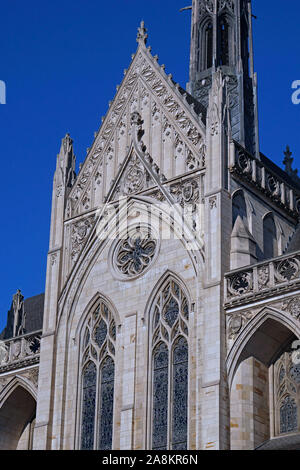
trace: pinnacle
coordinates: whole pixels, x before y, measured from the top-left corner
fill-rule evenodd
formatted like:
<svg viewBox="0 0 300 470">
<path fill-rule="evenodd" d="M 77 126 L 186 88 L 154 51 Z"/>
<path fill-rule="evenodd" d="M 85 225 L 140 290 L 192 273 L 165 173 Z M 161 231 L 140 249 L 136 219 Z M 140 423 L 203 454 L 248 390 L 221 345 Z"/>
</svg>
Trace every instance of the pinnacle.
<svg viewBox="0 0 300 470">
<path fill-rule="evenodd" d="M 147 29 L 145 28 L 145 24 L 143 20 L 142 20 L 140 24 L 140 27 L 138 28 L 137 41 L 140 45 L 142 42 L 145 46 L 148 38 Z"/>
</svg>

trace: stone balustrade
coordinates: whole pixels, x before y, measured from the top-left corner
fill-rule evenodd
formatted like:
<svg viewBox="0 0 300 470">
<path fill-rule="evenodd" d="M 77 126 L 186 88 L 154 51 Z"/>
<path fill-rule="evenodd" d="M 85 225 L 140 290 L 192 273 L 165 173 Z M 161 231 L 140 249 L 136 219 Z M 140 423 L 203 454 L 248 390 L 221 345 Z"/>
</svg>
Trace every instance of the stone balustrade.
<svg viewBox="0 0 300 470">
<path fill-rule="evenodd" d="M 0 373 L 3 372 L 14 369 L 31 365 L 39 362 L 40 346 L 42 331 L 38 331 L 32 333 L 9 339 L 4 341 L 0 341 Z"/>
<path fill-rule="evenodd" d="M 231 306 L 245 303 L 272 295 L 276 292 L 287 290 L 300 287 L 300 251 L 296 253 L 282 256 L 228 273 L 225 277 L 225 304 L 227 308 Z"/>
<path fill-rule="evenodd" d="M 230 169 L 231 173 L 253 186 L 274 202 L 278 206 L 285 210 L 290 215 L 296 219 L 299 218 L 300 212 L 300 192 L 292 186 L 288 184 L 285 178 L 274 172 L 261 161 L 254 157 L 235 141 L 234 144 L 235 150 L 231 154 Z"/>
</svg>

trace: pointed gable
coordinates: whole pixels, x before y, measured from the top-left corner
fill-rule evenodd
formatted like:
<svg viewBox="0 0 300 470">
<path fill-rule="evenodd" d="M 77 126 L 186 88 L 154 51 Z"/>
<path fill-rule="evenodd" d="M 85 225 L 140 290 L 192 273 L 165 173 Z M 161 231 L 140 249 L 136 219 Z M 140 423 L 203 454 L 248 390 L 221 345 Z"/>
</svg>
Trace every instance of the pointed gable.
<svg viewBox="0 0 300 470">
<path fill-rule="evenodd" d="M 200 109 L 194 100 L 165 73 L 164 66 L 158 66 L 157 57 L 153 57 L 145 45 L 146 34 L 140 34 L 141 26 L 138 37 L 138 49 L 110 107 L 72 189 L 67 204 L 66 219 L 97 208 L 105 199 L 115 185 L 115 179 L 127 156 L 132 143 L 130 121 L 132 112 L 139 111 L 143 120 L 143 127 L 145 131 L 144 141 L 154 161 L 165 175 L 169 179 L 204 166 L 206 149 L 205 142 L 205 127 L 201 119 Z"/>
</svg>

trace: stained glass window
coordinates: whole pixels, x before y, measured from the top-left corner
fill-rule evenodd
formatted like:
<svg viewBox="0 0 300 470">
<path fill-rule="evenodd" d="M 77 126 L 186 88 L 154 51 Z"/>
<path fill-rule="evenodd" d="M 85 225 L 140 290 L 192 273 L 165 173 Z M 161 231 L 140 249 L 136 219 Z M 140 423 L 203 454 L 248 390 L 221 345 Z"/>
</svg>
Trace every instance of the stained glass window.
<svg viewBox="0 0 300 470">
<path fill-rule="evenodd" d="M 114 362 L 111 357 L 107 357 L 103 364 L 101 368 L 101 389 L 100 396 L 99 419 L 99 426 L 100 430 L 99 435 L 99 449 L 104 450 L 110 450 L 112 447 L 113 423 L 113 413 L 114 391 Z"/>
<path fill-rule="evenodd" d="M 283 433 L 287 433 L 297 431 L 297 406 L 295 400 L 289 396 L 286 396 L 280 408 L 280 432 Z"/>
<path fill-rule="evenodd" d="M 102 450 L 112 450 L 113 424 L 114 390 L 114 383 L 115 369 L 114 360 L 116 333 L 115 323 L 111 312 L 105 302 L 101 300 L 93 310 L 87 323 L 84 335 L 82 355 L 82 393 L 81 397 L 82 401 L 81 408 L 81 450 L 88 450 L 97 449 Z M 96 408 L 98 413 L 96 418 Z"/>
<path fill-rule="evenodd" d="M 96 367 L 93 362 L 89 362 L 86 366 L 83 372 L 83 398 L 81 436 L 81 450 L 92 450 L 94 445 L 94 437 L 95 415 L 96 391 L 96 380 L 97 376 Z"/>
<path fill-rule="evenodd" d="M 276 434 L 282 434 L 294 432 L 299 432 L 299 424 L 298 412 L 300 405 L 300 366 L 294 363 L 293 356 L 293 349 L 290 345 L 281 355 L 274 365 L 275 377 L 274 400 L 276 408 Z"/>
<path fill-rule="evenodd" d="M 168 417 L 168 368 L 169 356 L 168 349 L 165 343 L 160 343 L 156 348 L 154 352 L 153 401 L 153 434 L 152 445 L 154 450 L 167 450 Z"/>
<path fill-rule="evenodd" d="M 186 340 L 182 336 L 180 338 L 175 346 L 173 354 L 173 418 L 172 449 L 181 450 L 187 449 L 187 425 L 188 403 L 188 345 Z"/>
<path fill-rule="evenodd" d="M 188 334 L 189 304 L 183 291 L 175 281 L 170 278 L 163 286 L 155 301 L 152 313 L 152 379 L 153 383 L 152 406 L 152 450 L 187 449 L 188 419 Z"/>
</svg>

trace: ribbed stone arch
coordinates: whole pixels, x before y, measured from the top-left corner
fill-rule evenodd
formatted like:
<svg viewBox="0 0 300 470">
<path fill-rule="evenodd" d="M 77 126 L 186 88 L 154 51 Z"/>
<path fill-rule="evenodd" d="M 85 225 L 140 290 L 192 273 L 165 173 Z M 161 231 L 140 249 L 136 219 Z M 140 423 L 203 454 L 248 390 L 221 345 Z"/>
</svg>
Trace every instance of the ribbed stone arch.
<svg viewBox="0 0 300 470">
<path fill-rule="evenodd" d="M 146 206 L 158 201 L 150 197 L 144 197 L 132 196 L 128 198 L 128 206 L 126 211 L 124 210 L 122 214 L 115 214 L 108 225 L 104 238 L 97 236 L 97 229 L 94 228 L 89 237 L 90 237 L 78 259 L 75 268 L 66 284 L 62 297 L 60 301 L 58 322 L 56 327 L 58 330 L 64 314 L 67 316 L 66 323 L 70 332 L 73 316 L 76 309 L 78 299 L 80 298 L 80 293 L 84 286 L 90 272 L 97 261 L 100 255 L 108 244 L 114 239 L 114 233 L 116 225 L 115 221 L 120 217 L 119 224 L 123 220 L 127 220 L 131 213 L 137 209 L 147 215 Z M 204 253 L 203 246 L 199 246 L 196 250 L 187 249 L 186 251 L 196 275 L 204 270 Z M 170 226 L 171 230 L 173 231 L 180 242 L 185 248 L 185 242 L 181 240 L 182 226 L 177 225 L 175 217 L 174 225 Z M 162 219 L 166 220 L 165 213 L 162 206 Z M 134 206 L 136 202 L 139 206 Z"/>
<path fill-rule="evenodd" d="M 36 411 L 36 391 L 32 385 L 21 377 L 17 376 L 10 381 L 2 391 L 0 395 L 0 450 L 16 450 L 20 439 L 25 429 L 34 422 Z"/>
<path fill-rule="evenodd" d="M 266 365 L 270 365 L 279 353 L 281 348 L 285 346 L 293 337 L 300 338 L 300 325 L 298 321 L 286 312 L 281 311 L 268 307 L 266 307 L 252 318 L 237 337 L 229 352 L 226 361 L 228 380 L 230 388 L 235 373 L 240 363 L 247 358 L 252 356 L 256 358 Z M 265 340 L 269 337 L 268 341 Z"/>
</svg>

